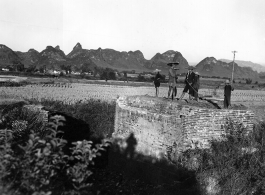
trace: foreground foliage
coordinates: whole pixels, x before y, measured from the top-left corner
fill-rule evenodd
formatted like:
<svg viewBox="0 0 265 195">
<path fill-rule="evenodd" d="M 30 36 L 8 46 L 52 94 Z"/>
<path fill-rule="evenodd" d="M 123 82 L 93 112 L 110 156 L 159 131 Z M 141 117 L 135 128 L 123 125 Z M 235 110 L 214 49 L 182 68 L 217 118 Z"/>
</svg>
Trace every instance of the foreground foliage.
<svg viewBox="0 0 265 195">
<path fill-rule="evenodd" d="M 11 129 L 0 129 L 0 194 L 53 194 L 82 194 L 84 190 L 88 194 L 91 184 L 88 180 L 92 173 L 91 167 L 94 163 L 94 160 L 104 148 L 108 146 L 108 142 L 103 142 L 100 144 L 93 145 L 91 141 L 84 140 L 73 143 L 70 154 L 66 154 L 62 151 L 68 141 L 57 137 L 57 129 L 60 124 L 48 124 L 43 127 L 42 131 L 30 129 L 30 133 L 28 127 L 34 123 L 29 124 L 27 120 L 16 120 L 11 123 Z M 35 120 L 35 124 L 38 124 L 37 120 Z"/>
<path fill-rule="evenodd" d="M 69 153 L 65 153 L 63 149 L 68 142 L 57 136 L 60 123 L 43 124 L 34 114 L 15 108 L 2 116 L 2 125 L 0 131 L 0 194 L 35 194 L 110 194 L 175 194 L 176 190 L 180 194 L 197 194 L 197 182 L 200 184 L 201 194 L 206 194 L 211 190 L 217 194 L 256 194 L 265 194 L 265 123 L 256 124 L 253 132 L 248 132 L 241 124 L 228 121 L 226 128 L 227 133 L 222 140 L 214 140 L 211 144 L 211 148 L 205 150 L 199 149 L 186 151 L 178 160 L 176 168 L 163 164 L 164 168 L 168 170 L 168 174 L 172 175 L 173 170 L 177 169 L 177 174 L 171 177 L 173 182 L 168 182 L 169 176 L 162 182 L 162 178 L 166 173 L 161 167 L 162 163 L 157 162 L 135 153 L 136 159 L 128 159 L 118 147 L 116 153 L 112 152 L 110 165 L 105 169 L 98 169 L 93 166 L 97 158 L 108 144 L 104 142 L 96 145 L 90 141 L 82 140 L 75 142 Z M 59 102 L 43 101 L 44 105 L 52 110 L 62 111 L 89 122 L 97 137 L 107 137 L 113 129 L 115 105 L 105 104 L 99 101 L 92 101 L 86 105 L 82 103 L 74 105 L 65 105 Z M 198 162 L 193 171 L 186 167 L 194 159 Z M 151 178 L 157 181 L 147 182 Z M 194 176 L 198 180 L 193 180 Z"/>
<path fill-rule="evenodd" d="M 247 132 L 243 125 L 241 124 L 229 121 L 226 127 L 226 135 L 224 135 L 222 140 L 216 140 L 212 141 L 210 149 L 202 150 L 203 149 L 189 150 L 184 155 L 184 159 L 189 159 L 194 156 L 199 165 L 196 169 L 196 175 L 202 189 L 203 194 L 220 194 L 224 195 L 229 194 L 235 195 L 250 194 L 260 195 L 261 194 L 265 194 L 265 122 L 261 123 L 255 126 L 253 132 Z"/>
</svg>

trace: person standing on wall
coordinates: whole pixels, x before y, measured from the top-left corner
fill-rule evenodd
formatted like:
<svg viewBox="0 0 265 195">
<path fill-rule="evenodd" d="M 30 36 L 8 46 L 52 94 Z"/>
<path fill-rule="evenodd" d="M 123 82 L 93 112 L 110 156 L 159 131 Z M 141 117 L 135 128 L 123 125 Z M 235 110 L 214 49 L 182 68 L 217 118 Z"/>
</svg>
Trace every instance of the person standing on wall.
<svg viewBox="0 0 265 195">
<path fill-rule="evenodd" d="M 176 86 L 176 78 L 175 80 L 176 74 L 176 68 L 177 70 L 176 66 L 179 65 L 179 62 L 175 62 L 173 63 L 169 63 L 166 65 L 170 66 L 169 73 L 168 71 L 169 81 L 169 85 L 168 98 L 169 100 L 170 96 L 172 96 L 172 100 L 173 100 L 175 88 Z"/>
<path fill-rule="evenodd" d="M 188 71 L 185 78 L 185 84 L 186 84 L 184 88 L 183 92 L 179 100 L 181 100 L 188 91 L 189 89 L 189 98 L 191 101 L 191 94 L 190 94 L 192 89 L 191 87 L 194 81 L 195 73 L 193 71 L 194 67 L 193 66 L 189 66 L 188 69 Z"/>
<path fill-rule="evenodd" d="M 224 94 L 224 108 L 229 108 L 227 107 L 231 106 L 231 91 L 235 90 L 234 89 L 230 83 L 229 80 L 227 80 L 225 81 Z"/>
<path fill-rule="evenodd" d="M 128 84 L 128 81 L 127 72 L 124 72 L 124 83 L 126 80 Z"/>
<path fill-rule="evenodd" d="M 156 70 L 153 71 L 156 73 L 156 74 L 154 78 L 154 83 L 156 91 L 156 96 L 157 98 L 159 96 L 159 92 L 160 82 L 162 78 L 162 75 L 160 73 L 161 70 L 156 69 Z"/>
<path fill-rule="evenodd" d="M 175 86 L 174 91 L 174 98 L 178 97 L 177 96 L 177 86 Z M 175 78 L 176 83 L 177 83 L 178 77 L 176 73 Z M 176 71 L 180 69 L 174 68 Z"/>
<path fill-rule="evenodd" d="M 198 92 L 200 85 L 200 74 L 197 72 L 195 72 L 195 75 L 193 84 L 191 86 L 192 88 L 191 93 L 190 95 L 194 97 L 194 100 L 198 101 L 198 96 L 199 98 L 198 93 Z"/>
</svg>

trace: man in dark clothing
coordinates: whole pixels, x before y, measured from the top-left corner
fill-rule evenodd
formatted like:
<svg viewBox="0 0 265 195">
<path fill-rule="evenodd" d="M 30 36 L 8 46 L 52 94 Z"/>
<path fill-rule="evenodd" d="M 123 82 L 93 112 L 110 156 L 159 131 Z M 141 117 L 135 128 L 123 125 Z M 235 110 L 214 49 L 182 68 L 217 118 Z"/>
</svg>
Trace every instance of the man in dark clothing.
<svg viewBox="0 0 265 195">
<path fill-rule="evenodd" d="M 224 90 L 224 108 L 229 108 L 227 107 L 231 106 L 231 91 L 235 90 L 234 89 L 230 84 L 229 80 L 226 80 Z"/>
<path fill-rule="evenodd" d="M 191 101 L 191 95 L 190 93 L 192 89 L 191 86 L 193 84 L 195 76 L 195 73 L 193 71 L 194 67 L 190 66 L 189 68 L 188 66 L 188 71 L 185 78 L 185 84 L 186 84 L 184 88 L 183 92 L 179 100 L 181 100 L 188 91 L 189 89 L 189 98 Z"/>
<path fill-rule="evenodd" d="M 197 72 L 195 72 L 194 82 L 193 83 L 191 87 L 192 89 L 189 94 L 191 94 L 194 98 L 194 100 L 198 101 L 198 97 L 199 97 L 198 91 L 200 87 L 200 74 Z"/>
<path fill-rule="evenodd" d="M 174 91 L 174 98 L 177 98 L 177 86 L 175 86 Z M 175 80 L 177 84 L 178 77 L 176 74 L 175 79 Z M 178 69 L 177 68 L 177 70 L 178 70 Z"/>
<path fill-rule="evenodd" d="M 160 82 L 162 78 L 162 75 L 158 72 L 162 71 L 157 69 L 153 72 L 156 72 L 156 74 L 154 78 L 154 83 L 156 90 L 156 97 L 160 96 L 159 95 L 159 92 Z"/>
</svg>

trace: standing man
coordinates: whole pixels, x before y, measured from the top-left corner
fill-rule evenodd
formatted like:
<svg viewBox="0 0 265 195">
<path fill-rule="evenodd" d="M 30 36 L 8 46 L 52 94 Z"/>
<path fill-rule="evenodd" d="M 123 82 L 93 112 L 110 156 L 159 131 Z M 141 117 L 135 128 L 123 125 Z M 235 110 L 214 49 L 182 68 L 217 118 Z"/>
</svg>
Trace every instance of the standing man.
<svg viewBox="0 0 265 195">
<path fill-rule="evenodd" d="M 193 66 L 189 66 L 188 69 L 188 71 L 185 78 L 185 84 L 186 84 L 184 88 L 183 92 L 179 100 L 181 100 L 188 91 L 189 89 L 189 100 L 191 100 L 191 95 L 192 89 L 191 87 L 194 82 L 195 75 L 194 71 L 193 73 L 194 68 Z"/>
<path fill-rule="evenodd" d="M 169 63 L 166 65 L 170 66 L 169 73 L 168 71 L 169 80 L 169 84 L 168 99 L 169 99 L 172 94 L 172 101 L 174 97 L 174 93 L 176 86 L 176 78 L 175 80 L 176 74 L 176 70 L 177 70 L 176 66 L 179 65 L 179 62 L 175 62 L 173 63 Z"/>
<path fill-rule="evenodd" d="M 156 97 L 160 96 L 159 95 L 159 92 L 160 82 L 162 78 L 162 75 L 158 72 L 162 71 L 157 69 L 153 71 L 156 73 L 156 74 L 154 78 L 154 83 L 156 91 Z"/>
<path fill-rule="evenodd" d="M 174 91 L 174 98 L 177 98 L 177 86 L 175 86 Z M 176 84 L 178 82 L 177 79 L 178 81 L 178 76 L 176 74 L 175 78 Z M 178 70 L 180 69 L 176 69 L 174 70 Z"/>
<path fill-rule="evenodd" d="M 128 81 L 127 72 L 124 72 L 124 83 L 126 80 L 128 84 Z"/>
<path fill-rule="evenodd" d="M 231 91 L 235 90 L 234 89 L 230 84 L 229 80 L 227 80 L 225 81 L 224 94 L 224 108 L 229 108 L 227 107 L 231 106 Z"/>
</svg>

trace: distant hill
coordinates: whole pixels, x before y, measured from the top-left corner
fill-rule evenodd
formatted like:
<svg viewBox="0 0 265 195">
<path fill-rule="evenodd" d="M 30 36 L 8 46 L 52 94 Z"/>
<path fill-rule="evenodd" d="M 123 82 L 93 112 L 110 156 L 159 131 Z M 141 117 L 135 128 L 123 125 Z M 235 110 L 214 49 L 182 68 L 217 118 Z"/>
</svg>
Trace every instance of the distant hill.
<svg viewBox="0 0 265 195">
<path fill-rule="evenodd" d="M 19 51 L 15 52 L 19 57 L 21 61 L 21 64 L 22 62 L 27 69 L 30 66 L 34 65 L 39 61 L 40 57 L 40 53 L 34 49 L 30 49 L 26 52 L 21 52 Z"/>
<path fill-rule="evenodd" d="M 236 62 L 239 66 L 244 67 L 251 67 L 253 70 L 259 72 L 257 73 L 261 72 L 265 72 L 265 66 L 259 65 L 261 64 L 254 63 L 250 61 L 235 60 L 235 64 Z M 225 59 L 224 59 L 220 59 L 220 61 L 226 62 L 228 63 L 233 61 Z"/>
<path fill-rule="evenodd" d="M 181 53 L 177 51 L 169 50 L 162 54 L 158 53 L 149 61 L 145 64 L 145 66 L 151 69 L 158 69 L 162 70 L 162 73 L 167 74 L 168 72 L 169 66 L 168 68 L 167 63 L 172 62 L 178 62 L 180 63 L 178 67 L 179 69 L 179 73 L 187 72 L 187 69 L 186 69 L 189 65 L 187 61 L 182 55 Z"/>
<path fill-rule="evenodd" d="M 217 60 L 213 57 L 207 57 L 198 64 L 196 66 L 196 71 L 198 71 L 201 75 L 206 76 L 213 76 L 226 77 L 231 78 L 231 77 L 233 66 L 232 62 L 228 63 L 221 61 L 222 60 Z M 251 78 L 255 80 L 259 80 L 259 76 L 257 71 L 253 71 L 252 68 L 248 67 L 240 67 L 236 62 L 234 65 L 234 78 Z"/>
<path fill-rule="evenodd" d="M 2 44 L 0 44 L 0 67 L 14 66 L 13 65 L 20 62 L 20 58 L 19 57 L 13 50 L 6 46 Z"/>
<path fill-rule="evenodd" d="M 41 67 L 45 66 L 45 69 L 60 69 L 61 65 L 63 65 L 67 64 L 67 60 L 66 56 L 62 50 L 61 51 L 59 46 L 56 46 L 55 48 L 51 46 L 47 46 L 46 49 L 41 52 L 40 53 L 40 58 L 38 62 L 37 63 L 37 67 Z"/>
<path fill-rule="evenodd" d="M 137 72 L 151 72 L 157 68 L 162 70 L 162 74 L 167 74 L 169 68 L 166 63 L 180 61 L 179 69 L 180 68 L 179 72 L 187 72 L 186 68 L 189 66 L 187 61 L 180 52 L 171 50 L 167 51 L 162 54 L 158 53 L 150 60 L 146 60 L 142 52 L 138 50 L 134 51 L 125 52 L 125 51 L 120 52 L 113 49 L 103 49 L 99 48 L 95 50 L 91 49 L 83 49 L 81 44 L 77 43 L 69 54 L 65 55 L 65 53 L 61 50 L 59 46 L 53 47 L 48 45 L 43 51 L 39 52 L 33 49 L 31 49 L 26 52 L 17 51 L 15 52 L 11 49 L 5 46 L 6 45 L 1 45 L 0 56 L 0 65 L 2 64 L 4 66 L 8 65 L 12 66 L 14 62 L 18 62 L 24 64 L 24 67 L 27 68 L 32 67 L 36 69 L 56 70 L 60 70 L 64 66 L 70 67 L 71 70 L 75 71 L 79 71 L 84 68 L 92 70 L 96 67 L 106 68 L 110 68 L 115 70 L 122 71 L 126 70 L 129 71 L 134 70 Z"/>
<path fill-rule="evenodd" d="M 47 70 L 60 70 L 62 65 L 63 65 L 67 64 L 67 60 L 66 56 L 59 46 L 56 46 L 55 48 L 51 46 L 47 46 L 46 49 L 45 49 L 39 53 L 39 52 L 34 49 L 31 49 L 27 52 L 22 52 L 18 51 L 15 53 L 19 56 L 21 63 L 23 63 L 25 68 L 30 68 L 28 67 L 32 66 L 37 69 L 43 68 Z"/>
<path fill-rule="evenodd" d="M 75 47 L 73 49 L 67 56 L 67 57 L 71 62 L 72 65 L 78 69 L 78 67 L 82 66 L 82 64 L 86 64 L 89 66 L 93 67 L 95 66 L 105 68 L 110 68 L 115 69 L 120 71 L 123 70 L 135 70 L 140 72 L 145 71 L 150 71 L 144 66 L 147 60 L 144 57 L 141 51 L 137 50 L 138 51 L 121 52 L 111 49 L 104 49 L 98 48 L 97 50 L 93 50 L 83 49 L 80 43 L 77 43 Z"/>
<path fill-rule="evenodd" d="M 34 49 L 31 49 L 26 52 L 15 51 L 0 43 L 0 67 L 12 67 L 13 70 L 20 70 L 23 66 L 32 70 L 36 69 L 41 70 L 59 70 L 63 69 L 68 72 L 71 71 L 93 70 L 99 67 L 104 68 L 109 68 L 120 71 L 129 71 L 134 70 L 137 72 L 151 72 L 156 69 L 162 70 L 162 74 L 168 74 L 168 68 L 167 63 L 172 62 L 179 62 L 178 73 L 187 72 L 187 68 L 189 65 L 187 61 L 179 51 L 169 50 L 163 53 L 157 53 L 149 60 L 145 59 L 143 54 L 140 50 L 126 52 L 124 51 L 117 51 L 113 49 L 104 49 L 100 48 L 96 49 L 83 49 L 81 44 L 77 43 L 69 54 L 66 55 L 59 47 L 47 46 L 43 51 L 39 52 Z M 216 60 L 214 57 L 207 57 L 198 64 L 196 65 L 197 69 L 202 75 L 209 76 L 230 77 L 232 70 L 232 62 L 228 63 L 220 60 Z M 251 67 L 242 67 L 238 65 L 236 60 L 235 67 L 235 78 L 247 78 L 258 79 L 259 77 L 257 71 L 253 71 Z M 253 67 L 260 67 L 256 65 L 252 63 Z"/>
</svg>

